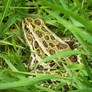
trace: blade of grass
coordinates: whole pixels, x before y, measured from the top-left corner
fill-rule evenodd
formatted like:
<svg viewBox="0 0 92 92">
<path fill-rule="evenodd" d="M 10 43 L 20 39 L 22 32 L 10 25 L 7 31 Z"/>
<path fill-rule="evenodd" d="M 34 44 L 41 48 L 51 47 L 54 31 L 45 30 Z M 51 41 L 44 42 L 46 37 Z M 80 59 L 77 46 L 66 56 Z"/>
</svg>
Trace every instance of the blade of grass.
<svg viewBox="0 0 92 92">
<path fill-rule="evenodd" d="M 21 87 L 19 88 L 11 88 L 11 91 L 16 92 L 30 92 L 30 89 Z M 32 90 L 31 92 L 33 92 Z"/>
<path fill-rule="evenodd" d="M 10 6 L 10 4 L 12 0 L 7 0 L 6 3 L 4 11 L 2 16 L 0 20 L 0 26 L 2 22 Z"/>
<path fill-rule="evenodd" d="M 12 71 L 16 71 L 17 72 L 18 71 L 13 65 L 10 61 L 8 56 L 3 54 L 0 54 L 0 57 L 3 58 L 8 65 L 9 67 Z"/>
<path fill-rule="evenodd" d="M 16 42 L 14 37 L 12 37 L 12 44 L 16 52 Z"/>
<path fill-rule="evenodd" d="M 4 83 L 0 83 L 0 89 L 5 89 L 14 88 L 21 87 L 26 86 L 24 87 L 29 86 L 30 86 L 30 87 L 40 82 L 45 81 L 52 79 L 56 77 L 55 75 L 42 75 L 42 76 L 31 78 L 26 78 L 23 80 L 12 82 Z"/>
<path fill-rule="evenodd" d="M 56 92 L 56 91 L 45 87 L 37 86 L 35 87 L 39 89 L 43 92 Z"/>
<path fill-rule="evenodd" d="M 4 33 L 5 31 L 6 30 L 16 21 L 17 17 L 17 16 L 14 12 L 13 16 L 9 17 L 8 21 L 3 25 L 2 25 L 0 29 L 2 29 L 0 31 L 2 35 L 3 33 L 6 34 Z"/>
<path fill-rule="evenodd" d="M 40 0 L 40 2 L 44 5 L 48 6 L 48 7 L 60 12 L 65 14 L 66 15 L 70 17 L 72 17 L 76 20 L 82 24 L 92 33 L 92 26 L 91 22 L 90 22 L 83 18 L 83 16 L 81 17 L 76 13 L 72 12 L 69 8 L 67 9 L 63 7 L 60 5 L 56 6 L 56 5 L 49 1 L 44 0 Z M 45 2 L 45 3 L 44 4 L 44 2 Z"/>
<path fill-rule="evenodd" d="M 82 53 L 81 56 L 86 70 L 91 80 L 92 80 L 92 75 L 91 70 L 90 70 L 87 62 L 84 55 Z"/>
<path fill-rule="evenodd" d="M 32 67 L 36 67 L 40 64 L 44 62 L 45 62 L 56 59 L 56 58 L 68 56 L 73 55 L 81 54 L 83 52 L 77 51 L 62 51 L 64 52 L 57 53 L 53 55 L 49 56 L 48 56 L 41 61 L 39 62 L 35 65 Z"/>
<path fill-rule="evenodd" d="M 68 9 L 68 6 L 66 5 L 64 0 L 59 0 L 61 4 L 64 8 Z"/>
<path fill-rule="evenodd" d="M 8 45 L 12 46 L 14 45 L 10 43 L 10 42 L 2 40 L 0 40 L 0 45 Z M 17 45 L 16 46 L 17 48 L 26 49 L 24 47 Z"/>
<path fill-rule="evenodd" d="M 82 89 L 69 91 L 67 92 L 92 92 L 92 88 L 86 88 Z"/>
</svg>

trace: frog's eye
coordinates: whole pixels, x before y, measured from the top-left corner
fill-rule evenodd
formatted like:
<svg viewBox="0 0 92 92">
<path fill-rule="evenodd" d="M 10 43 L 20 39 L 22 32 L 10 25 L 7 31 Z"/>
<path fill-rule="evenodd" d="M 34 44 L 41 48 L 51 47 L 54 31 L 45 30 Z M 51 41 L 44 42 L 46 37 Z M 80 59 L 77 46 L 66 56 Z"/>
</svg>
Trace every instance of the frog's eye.
<svg viewBox="0 0 92 92">
<path fill-rule="evenodd" d="M 40 19 L 36 19 L 34 22 L 36 23 L 34 24 L 41 25 L 41 20 Z"/>
</svg>

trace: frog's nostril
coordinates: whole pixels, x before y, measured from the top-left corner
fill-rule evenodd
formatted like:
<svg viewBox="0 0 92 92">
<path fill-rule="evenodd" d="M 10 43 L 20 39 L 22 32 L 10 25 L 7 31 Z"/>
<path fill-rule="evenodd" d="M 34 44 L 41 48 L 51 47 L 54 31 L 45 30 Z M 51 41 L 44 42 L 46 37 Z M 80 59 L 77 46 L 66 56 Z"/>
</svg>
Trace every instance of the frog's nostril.
<svg viewBox="0 0 92 92">
<path fill-rule="evenodd" d="M 26 19 L 30 22 L 32 22 L 32 18 L 28 18 Z"/>
</svg>

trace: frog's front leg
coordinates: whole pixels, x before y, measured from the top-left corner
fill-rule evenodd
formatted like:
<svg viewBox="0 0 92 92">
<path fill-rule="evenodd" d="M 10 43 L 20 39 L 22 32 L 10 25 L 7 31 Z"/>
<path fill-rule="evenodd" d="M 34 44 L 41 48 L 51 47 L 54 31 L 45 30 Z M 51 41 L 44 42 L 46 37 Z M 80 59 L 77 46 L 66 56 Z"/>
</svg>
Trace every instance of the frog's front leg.
<svg viewBox="0 0 92 92">
<path fill-rule="evenodd" d="M 29 65 L 31 68 L 33 66 L 35 62 L 34 63 L 35 59 L 35 58 L 33 54 L 30 56 L 30 60 Z"/>
</svg>

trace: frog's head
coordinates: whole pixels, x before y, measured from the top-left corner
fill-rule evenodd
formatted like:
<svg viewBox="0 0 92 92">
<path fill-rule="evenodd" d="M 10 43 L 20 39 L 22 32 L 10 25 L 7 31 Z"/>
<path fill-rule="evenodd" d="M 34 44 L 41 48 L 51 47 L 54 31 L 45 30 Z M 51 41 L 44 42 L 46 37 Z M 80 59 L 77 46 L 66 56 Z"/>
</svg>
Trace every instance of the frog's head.
<svg viewBox="0 0 92 92">
<path fill-rule="evenodd" d="M 38 19 L 27 18 L 26 17 L 22 23 L 22 26 L 23 30 L 26 34 L 30 34 L 32 30 L 37 29 L 39 26 L 42 27 L 42 30 L 45 30 L 44 25 L 44 21 L 43 23 L 42 19 L 36 18 Z"/>
<path fill-rule="evenodd" d="M 33 24 L 37 26 L 37 25 L 40 26 L 44 24 L 43 20 L 38 18 L 37 19 L 29 18 L 30 17 L 26 18 L 23 20 L 27 23 Z"/>
<path fill-rule="evenodd" d="M 31 30 L 29 30 L 34 28 L 30 25 L 33 21 L 33 19 L 31 18 L 25 18 L 23 22 L 22 23 L 22 28 L 25 34 L 30 34 L 31 32 Z"/>
</svg>

